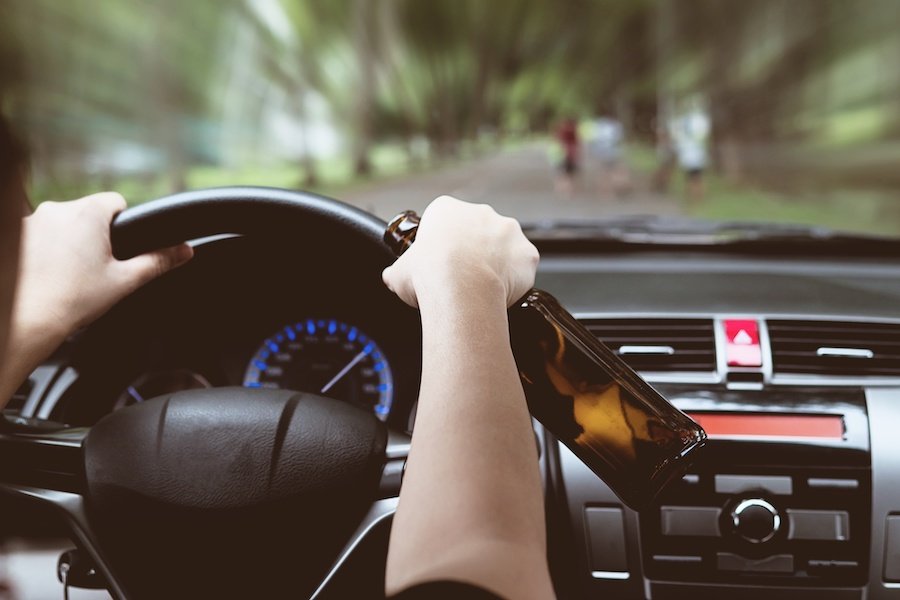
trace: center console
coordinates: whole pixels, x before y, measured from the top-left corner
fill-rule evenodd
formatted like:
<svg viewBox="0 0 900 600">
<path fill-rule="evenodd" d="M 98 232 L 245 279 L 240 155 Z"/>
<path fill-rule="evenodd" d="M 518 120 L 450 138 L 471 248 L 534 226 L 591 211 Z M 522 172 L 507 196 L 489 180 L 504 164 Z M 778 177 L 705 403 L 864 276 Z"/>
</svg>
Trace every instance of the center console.
<svg viewBox="0 0 900 600">
<path fill-rule="evenodd" d="M 807 586 L 864 585 L 868 575 L 871 491 L 868 424 L 863 393 L 821 391 L 802 399 L 766 394 L 765 406 L 737 392 L 676 394 L 672 400 L 702 423 L 708 415 L 722 433 L 707 427 L 711 439 L 707 448 L 684 479 L 664 490 L 656 505 L 639 516 L 644 574 L 652 580 L 662 580 Z M 829 416 L 837 421 L 836 436 L 827 427 Z"/>
<path fill-rule="evenodd" d="M 864 598 L 873 568 L 873 477 L 869 414 L 865 393 L 858 389 L 808 389 L 738 391 L 660 386 L 660 391 L 677 406 L 703 424 L 711 439 L 683 479 L 667 487 L 653 505 L 638 513 L 628 510 L 576 457 L 557 444 L 551 476 L 559 484 L 570 522 L 571 542 L 579 555 L 576 577 L 582 582 L 578 597 L 643 598 Z M 880 573 L 883 557 L 875 556 Z"/>
</svg>

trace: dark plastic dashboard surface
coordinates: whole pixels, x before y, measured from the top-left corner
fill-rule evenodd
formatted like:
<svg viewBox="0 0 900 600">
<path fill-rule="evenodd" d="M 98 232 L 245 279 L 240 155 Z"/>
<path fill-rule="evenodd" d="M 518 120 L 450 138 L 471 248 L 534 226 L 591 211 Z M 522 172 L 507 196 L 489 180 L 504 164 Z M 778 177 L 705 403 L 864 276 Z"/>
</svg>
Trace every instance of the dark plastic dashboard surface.
<svg viewBox="0 0 900 600">
<path fill-rule="evenodd" d="M 577 255 L 543 255 L 536 287 L 549 290 L 574 313 L 678 314 L 683 313 L 710 314 L 783 314 L 888 318 L 900 318 L 900 259 L 865 260 L 806 257 L 779 257 L 767 258 L 715 253 L 665 254 L 649 251 L 599 256 Z"/>
</svg>

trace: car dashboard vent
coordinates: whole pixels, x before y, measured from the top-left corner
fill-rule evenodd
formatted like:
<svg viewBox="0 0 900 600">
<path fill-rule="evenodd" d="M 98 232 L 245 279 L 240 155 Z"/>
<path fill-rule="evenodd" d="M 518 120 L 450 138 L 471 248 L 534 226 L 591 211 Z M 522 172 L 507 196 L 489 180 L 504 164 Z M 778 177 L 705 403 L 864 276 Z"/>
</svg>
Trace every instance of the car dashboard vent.
<svg viewBox="0 0 900 600">
<path fill-rule="evenodd" d="M 716 352 L 713 319 L 669 318 L 609 318 L 595 319 L 582 319 L 582 323 L 601 341 L 619 355 L 635 370 L 645 372 L 711 372 L 716 370 Z"/>
<path fill-rule="evenodd" d="M 5 406 L 5 410 L 12 412 L 18 412 L 23 408 L 32 392 L 34 388 L 34 380 L 29 378 L 16 390 Z"/>
<path fill-rule="evenodd" d="M 813 374 L 817 375 L 895 377 L 900 376 L 900 324 L 863 322 L 808 320 L 767 320 L 772 355 L 773 371 L 777 374 Z"/>
</svg>

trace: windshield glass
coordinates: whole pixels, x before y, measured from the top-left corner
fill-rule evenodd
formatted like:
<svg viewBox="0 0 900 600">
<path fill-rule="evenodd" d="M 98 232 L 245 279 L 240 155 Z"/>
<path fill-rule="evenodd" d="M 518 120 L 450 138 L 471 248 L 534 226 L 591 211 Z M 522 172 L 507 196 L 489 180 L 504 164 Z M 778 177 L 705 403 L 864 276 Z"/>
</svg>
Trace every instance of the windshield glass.
<svg viewBox="0 0 900 600">
<path fill-rule="evenodd" d="M 627 1 L 421 0 L 4 0 L 0 9 L 0 107 L 32 147 L 31 202 L 72 198 L 103 189 L 119 190 L 133 204 L 188 188 L 246 184 L 308 189 L 344 200 L 387 218 L 405 208 L 420 210 L 440 193 L 488 204 L 527 223 L 584 222 L 626 215 L 788 223 L 891 236 L 900 236 L 900 4 L 894 0 L 631 0 Z"/>
</svg>

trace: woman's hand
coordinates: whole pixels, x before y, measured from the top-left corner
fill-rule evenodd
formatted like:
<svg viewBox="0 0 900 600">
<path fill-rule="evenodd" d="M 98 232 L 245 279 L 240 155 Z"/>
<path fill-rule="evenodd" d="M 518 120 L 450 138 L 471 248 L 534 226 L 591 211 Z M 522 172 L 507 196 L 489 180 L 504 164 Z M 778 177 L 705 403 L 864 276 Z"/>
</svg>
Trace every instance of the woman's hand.
<svg viewBox="0 0 900 600">
<path fill-rule="evenodd" d="M 458 289 L 475 292 L 493 291 L 501 295 L 508 307 L 523 296 L 533 285 L 539 257 L 538 251 L 524 235 L 517 220 L 497 214 L 490 206 L 466 203 L 448 196 L 441 196 L 432 202 L 423 213 L 414 244 L 383 274 L 384 283 L 404 301 L 413 306 L 418 306 L 423 298 L 442 291 Z"/>
<path fill-rule="evenodd" d="M 192 248 L 185 244 L 149 253 L 124 261 L 117 260 L 111 252 L 110 225 L 114 216 L 126 207 L 124 199 L 117 193 L 101 193 L 65 203 L 42 203 L 33 214 L 23 220 L 19 273 L 6 355 L 0 363 L 0 409 L 26 376 L 74 331 L 102 315 L 121 299 L 142 285 L 189 260 L 193 254 Z"/>
<path fill-rule="evenodd" d="M 46 202 L 39 205 L 35 213 L 23 220 L 21 261 L 13 318 L 13 330 L 34 335 L 52 345 L 60 343 L 72 332 L 99 317 L 125 296 L 156 277 L 188 261 L 192 256 L 192 249 L 185 244 L 120 261 L 113 257 L 110 239 L 110 224 L 115 215 L 127 206 L 123 197 L 116 193 L 107 192 L 64 203 Z M 18 335 L 18 342 L 36 338 Z"/>
</svg>

